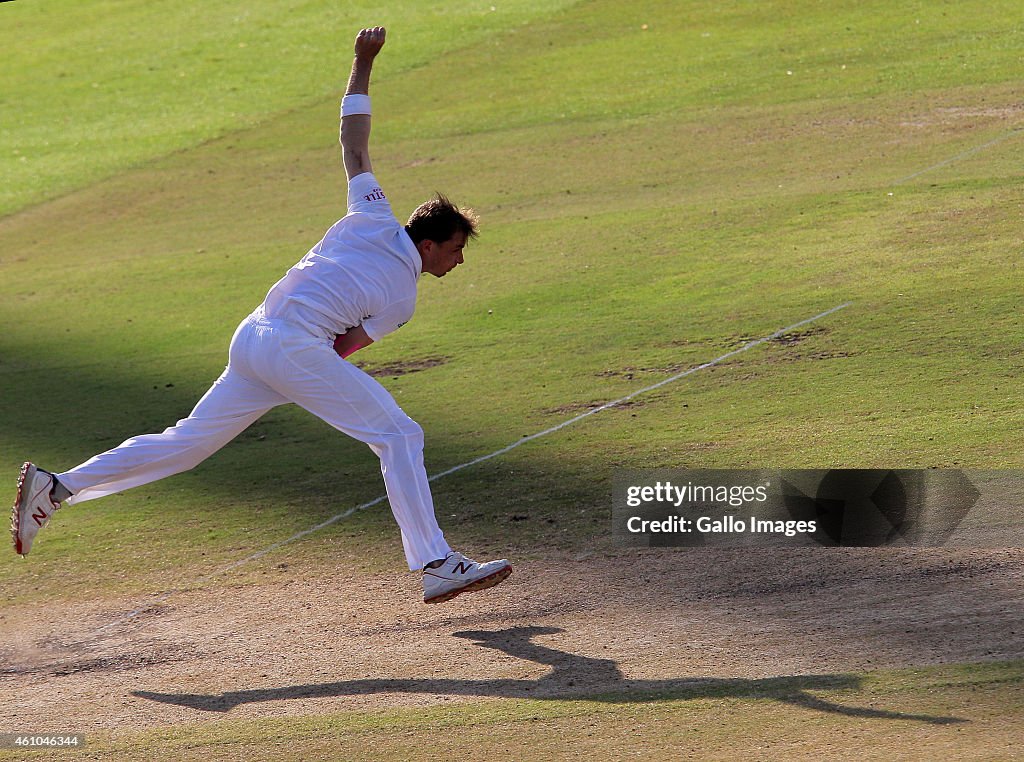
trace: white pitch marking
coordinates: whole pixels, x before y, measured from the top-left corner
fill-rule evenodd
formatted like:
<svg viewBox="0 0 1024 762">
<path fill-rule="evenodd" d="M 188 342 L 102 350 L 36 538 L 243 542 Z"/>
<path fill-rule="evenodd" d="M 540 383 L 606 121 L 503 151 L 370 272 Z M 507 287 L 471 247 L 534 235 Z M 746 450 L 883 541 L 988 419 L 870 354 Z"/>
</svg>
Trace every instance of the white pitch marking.
<svg viewBox="0 0 1024 762">
<path fill-rule="evenodd" d="M 964 151 L 952 157 L 926 168 L 913 173 L 895 181 L 892 185 L 899 185 L 918 176 L 953 163 L 979 152 L 982 150 L 1024 131 L 1024 127 L 1014 127 L 1007 132 L 990 140 L 983 144 Z"/>
</svg>

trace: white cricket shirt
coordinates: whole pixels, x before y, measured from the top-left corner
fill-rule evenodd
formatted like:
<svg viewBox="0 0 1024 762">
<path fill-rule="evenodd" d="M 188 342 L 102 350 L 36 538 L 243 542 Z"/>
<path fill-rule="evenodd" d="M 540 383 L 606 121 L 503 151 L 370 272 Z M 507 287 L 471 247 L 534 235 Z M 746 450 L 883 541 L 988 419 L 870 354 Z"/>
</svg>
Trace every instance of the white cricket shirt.
<svg viewBox="0 0 1024 762">
<path fill-rule="evenodd" d="M 417 281 L 421 273 L 422 259 L 411 239 L 392 211 L 389 201 L 372 173 L 363 173 L 351 179 L 348 191 L 348 214 L 333 225 L 319 242 L 270 289 L 263 303 L 266 317 L 283 319 L 302 324 L 317 335 L 332 338 L 360 324 L 374 342 L 409 321 L 414 311 Z"/>
</svg>

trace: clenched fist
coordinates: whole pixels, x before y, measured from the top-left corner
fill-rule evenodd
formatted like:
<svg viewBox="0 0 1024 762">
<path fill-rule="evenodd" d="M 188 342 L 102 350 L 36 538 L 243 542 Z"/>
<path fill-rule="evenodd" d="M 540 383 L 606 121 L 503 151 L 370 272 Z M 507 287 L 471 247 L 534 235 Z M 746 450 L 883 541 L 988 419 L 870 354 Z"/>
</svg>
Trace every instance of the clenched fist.
<svg viewBox="0 0 1024 762">
<path fill-rule="evenodd" d="M 384 27 L 377 26 L 372 28 L 362 29 L 358 34 L 355 40 L 355 57 L 371 60 L 379 53 L 385 42 L 386 31 Z"/>
</svg>

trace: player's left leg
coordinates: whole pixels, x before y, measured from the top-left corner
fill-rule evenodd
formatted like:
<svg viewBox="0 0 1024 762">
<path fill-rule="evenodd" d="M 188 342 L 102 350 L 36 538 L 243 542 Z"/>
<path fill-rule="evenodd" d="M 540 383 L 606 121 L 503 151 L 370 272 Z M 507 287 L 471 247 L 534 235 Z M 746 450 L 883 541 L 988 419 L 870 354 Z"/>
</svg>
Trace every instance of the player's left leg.
<svg viewBox="0 0 1024 762">
<path fill-rule="evenodd" d="M 263 378 L 293 401 L 341 431 L 367 444 L 379 458 L 389 500 L 401 533 L 409 570 L 424 570 L 424 602 L 432 603 L 448 600 L 463 592 L 481 590 L 499 583 L 511 573 L 511 566 L 506 560 L 478 563 L 452 551 L 436 521 L 433 503 L 423 459 L 423 431 L 397 404 L 384 387 L 366 373 L 337 355 L 328 341 L 310 341 L 283 328 L 280 333 L 281 371 L 273 373 L 275 379 Z"/>
<path fill-rule="evenodd" d="M 404 413 L 384 387 L 363 371 L 339 357 L 328 343 L 291 342 L 287 336 L 283 337 L 281 354 L 289 366 L 289 371 L 277 389 L 291 400 L 339 430 L 367 444 L 380 459 L 381 469 L 392 510 L 401 530 L 404 549 L 410 569 L 416 570 L 452 552 L 437 523 L 423 459 L 423 429 Z"/>
</svg>

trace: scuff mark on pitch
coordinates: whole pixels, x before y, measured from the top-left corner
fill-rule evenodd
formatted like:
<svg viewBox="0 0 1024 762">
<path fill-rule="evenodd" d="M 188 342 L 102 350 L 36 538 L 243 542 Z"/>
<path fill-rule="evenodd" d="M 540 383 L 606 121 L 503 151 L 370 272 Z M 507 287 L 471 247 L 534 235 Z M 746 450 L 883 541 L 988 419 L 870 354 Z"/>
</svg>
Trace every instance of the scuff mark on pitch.
<svg viewBox="0 0 1024 762">
<path fill-rule="evenodd" d="M 431 356 L 424 358 L 400 361 L 378 366 L 355 364 L 365 372 L 374 377 L 395 377 L 425 370 L 446 364 L 450 358 L 446 356 Z"/>
</svg>

